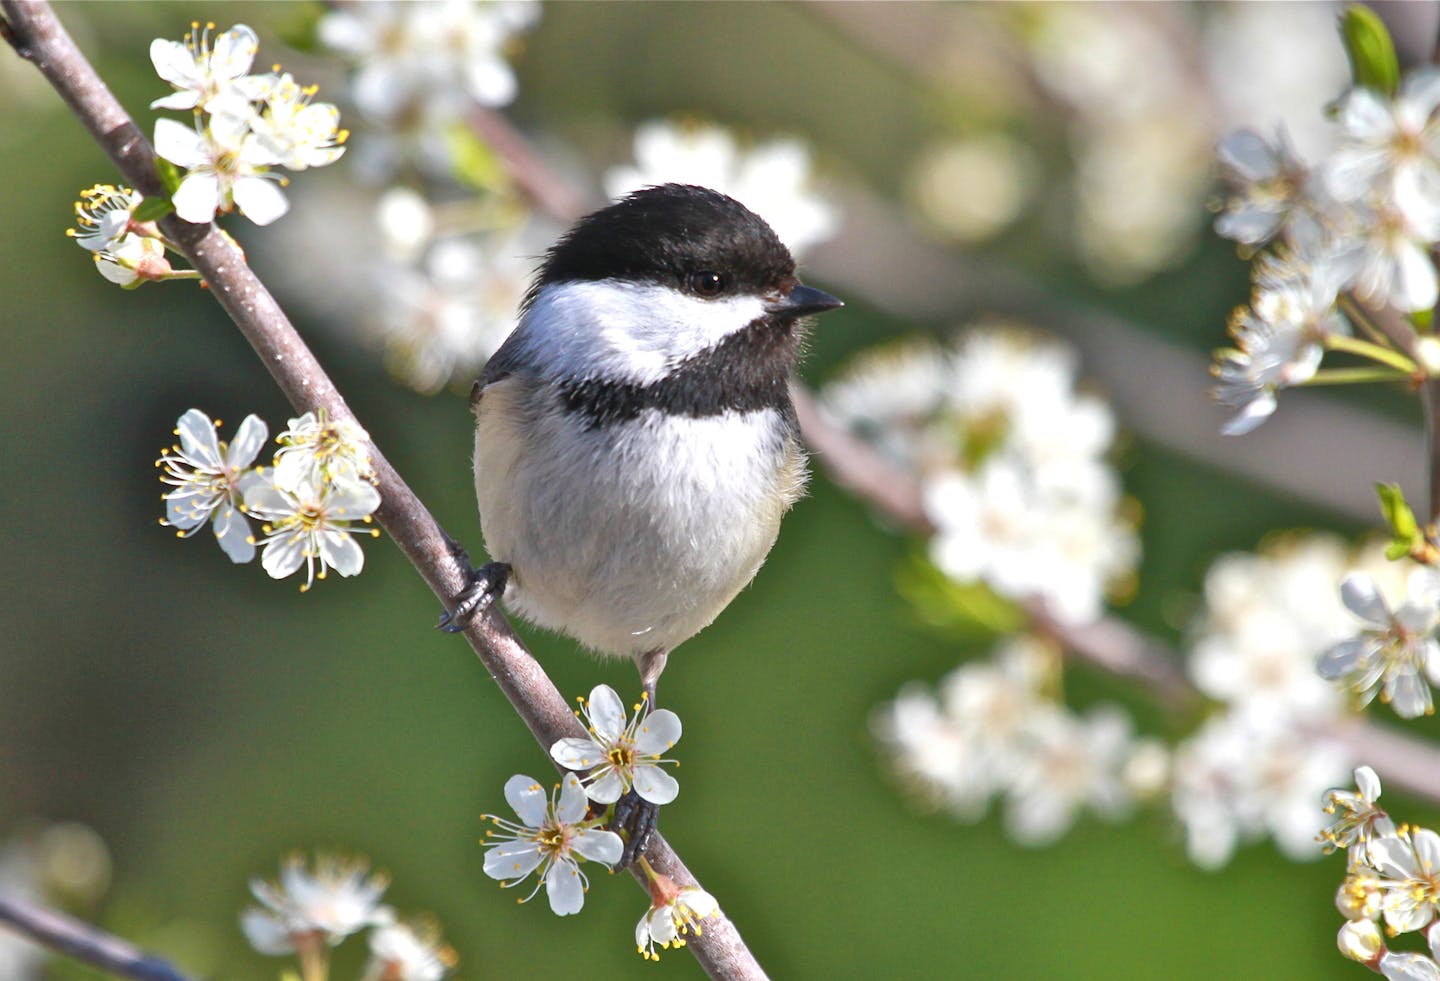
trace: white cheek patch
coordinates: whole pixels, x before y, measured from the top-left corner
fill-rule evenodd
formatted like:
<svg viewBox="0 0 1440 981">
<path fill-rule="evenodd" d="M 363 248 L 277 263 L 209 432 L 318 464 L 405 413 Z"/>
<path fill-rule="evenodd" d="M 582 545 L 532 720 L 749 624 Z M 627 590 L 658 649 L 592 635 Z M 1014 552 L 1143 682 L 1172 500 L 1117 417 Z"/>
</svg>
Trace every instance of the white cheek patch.
<svg viewBox="0 0 1440 981">
<path fill-rule="evenodd" d="M 553 367 L 557 374 L 576 377 L 600 377 L 645 385 L 660 380 L 677 364 L 708 349 L 765 314 L 764 301 L 756 295 L 706 300 L 660 285 L 601 280 L 551 284 L 542 289 L 522 322 L 532 362 Z"/>
</svg>

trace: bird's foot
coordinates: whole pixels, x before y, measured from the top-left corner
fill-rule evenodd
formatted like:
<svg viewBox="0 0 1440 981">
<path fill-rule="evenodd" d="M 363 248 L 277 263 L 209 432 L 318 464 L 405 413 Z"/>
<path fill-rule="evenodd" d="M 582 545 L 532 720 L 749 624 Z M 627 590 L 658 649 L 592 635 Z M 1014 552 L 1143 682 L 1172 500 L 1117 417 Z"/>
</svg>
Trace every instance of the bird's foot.
<svg viewBox="0 0 1440 981">
<path fill-rule="evenodd" d="M 461 565 L 467 569 L 466 582 L 455 599 L 453 609 L 442 611 L 437 628 L 445 632 L 459 633 L 477 616 L 503 595 L 512 569 L 507 563 L 491 562 L 477 568 L 471 565 L 467 552 L 458 542 L 446 536 L 452 554 Z"/>
<path fill-rule="evenodd" d="M 650 836 L 656 827 L 660 805 L 641 799 L 632 788 L 616 802 L 611 820 L 606 829 L 621 834 L 624 841 L 624 848 L 621 859 L 615 866 L 616 871 L 627 868 L 644 854 Z"/>
</svg>

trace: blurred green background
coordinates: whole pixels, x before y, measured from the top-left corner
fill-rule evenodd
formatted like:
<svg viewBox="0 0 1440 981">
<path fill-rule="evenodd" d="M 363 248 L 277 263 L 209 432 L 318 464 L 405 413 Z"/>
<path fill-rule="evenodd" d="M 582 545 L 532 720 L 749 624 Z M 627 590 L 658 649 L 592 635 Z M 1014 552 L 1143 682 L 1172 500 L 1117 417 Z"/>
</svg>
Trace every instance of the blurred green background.
<svg viewBox="0 0 1440 981">
<path fill-rule="evenodd" d="M 0 467 L 8 513 L 0 533 L 0 837 L 31 819 L 86 821 L 112 849 L 115 881 L 91 916 L 208 978 L 275 978 L 281 965 L 249 951 L 237 927 L 250 876 L 272 874 L 285 851 L 331 845 L 364 853 L 395 879 L 387 898 L 403 911 L 432 910 L 461 956 L 460 977 L 697 977 L 699 969 L 683 951 L 644 964 L 630 941 L 646 900 L 630 883 L 598 877 L 582 915 L 557 921 L 540 900 L 523 909 L 482 874 L 481 812 L 503 810 L 502 783 L 514 772 L 546 775 L 549 765 L 463 642 L 432 630 L 438 604 L 388 541 L 369 543 L 362 577 L 324 582 L 308 594 L 227 561 L 206 534 L 184 543 L 156 523 L 162 508 L 152 463 L 180 413 L 194 405 L 232 425 L 255 411 L 277 432 L 291 412 L 241 338 L 206 294 L 182 283 L 122 292 L 102 281 L 64 233 L 77 190 L 115 177 L 106 159 L 32 72 L 1 51 L 7 95 L 0 107 L 0 308 L 6 355 L 0 359 Z M 1055 847 L 1028 851 L 1009 844 L 993 817 L 971 828 L 917 808 L 896 791 L 867 731 L 869 712 L 911 678 L 932 682 L 984 647 L 924 630 L 894 590 L 891 572 L 911 548 L 821 476 L 791 518 L 753 588 L 671 660 L 663 700 L 685 720 L 681 798 L 663 814 L 663 829 L 777 978 L 1358 977 L 1333 948 L 1341 858 L 1297 866 L 1261 844 L 1213 875 L 1188 864 L 1173 820 L 1162 808 L 1115 827 L 1084 820 Z M 724 123 L 807 135 L 823 168 L 886 195 L 900 194 L 908 161 L 938 135 L 975 126 L 975 115 L 930 73 L 868 47 L 819 8 L 802 6 L 550 4 L 517 64 L 522 88 L 512 118 L 585 146 L 656 114 L 698 112 Z M 1225 550 L 1251 547 L 1272 527 L 1357 525 L 1137 438 L 1123 454 L 1123 480 L 1146 509 L 1140 591 L 1124 615 L 1175 641 L 1209 560 Z M 463 395 L 419 396 L 391 382 L 373 353 L 340 331 L 299 322 L 376 442 L 452 534 L 479 548 L 469 469 L 470 418 Z M 1121 312 L 1200 353 L 1222 341 L 1225 315 L 1246 293 L 1246 271 L 1228 245 L 1202 233 L 1176 269 L 1126 286 L 1097 286 L 1042 215 L 988 244 L 989 253 L 1028 270 L 1059 296 Z M 191 18 L 248 22 L 262 34 L 262 60 L 295 61 L 275 34 L 296 6 L 61 5 L 60 13 L 126 106 L 150 129 L 149 101 L 165 92 L 145 58 L 151 37 L 178 37 Z M 949 328 L 954 321 L 901 322 L 858 299 L 819 329 L 803 375 L 818 383 L 850 353 L 900 332 Z M 634 690 L 633 667 L 579 656 L 570 642 L 520 627 L 563 693 L 578 695 L 600 682 Z M 1130 705 L 1146 732 L 1175 736 L 1174 723 L 1126 686 L 1077 667 L 1066 676 L 1072 705 L 1107 697 Z M 1431 824 L 1440 812 L 1387 792 L 1393 813 Z M 351 941 L 332 976 L 349 977 L 364 945 Z M 246 249 L 263 253 L 269 231 L 243 226 Z M 888 6 L 896 25 L 924 9 Z M 55 966 L 58 977 L 92 977 L 81 968 Z M 1400 399 L 1376 402 L 1382 412 L 1406 411 Z"/>
</svg>

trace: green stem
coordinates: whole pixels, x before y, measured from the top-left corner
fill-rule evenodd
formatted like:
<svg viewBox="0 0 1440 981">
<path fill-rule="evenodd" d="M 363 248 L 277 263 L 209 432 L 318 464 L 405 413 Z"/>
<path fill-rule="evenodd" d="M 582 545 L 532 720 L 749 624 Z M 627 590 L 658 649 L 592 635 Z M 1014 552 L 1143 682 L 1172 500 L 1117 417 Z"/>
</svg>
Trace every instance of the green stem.
<svg viewBox="0 0 1440 981">
<path fill-rule="evenodd" d="M 1348 294 L 1341 294 L 1337 299 L 1337 303 L 1349 319 L 1360 328 L 1378 344 L 1388 346 L 1389 342 L 1386 336 L 1372 320 L 1367 309 Z"/>
<path fill-rule="evenodd" d="M 1357 355 L 1389 366 L 1408 375 L 1416 372 L 1416 366 L 1412 360 L 1389 347 L 1357 338 L 1333 334 L 1326 337 L 1324 346 L 1329 350 L 1340 351 Z"/>
<path fill-rule="evenodd" d="M 1324 385 L 1357 384 L 1380 382 L 1407 381 L 1412 377 L 1413 373 L 1385 367 L 1357 367 L 1355 368 L 1327 369 L 1319 371 L 1301 385 Z"/>
</svg>

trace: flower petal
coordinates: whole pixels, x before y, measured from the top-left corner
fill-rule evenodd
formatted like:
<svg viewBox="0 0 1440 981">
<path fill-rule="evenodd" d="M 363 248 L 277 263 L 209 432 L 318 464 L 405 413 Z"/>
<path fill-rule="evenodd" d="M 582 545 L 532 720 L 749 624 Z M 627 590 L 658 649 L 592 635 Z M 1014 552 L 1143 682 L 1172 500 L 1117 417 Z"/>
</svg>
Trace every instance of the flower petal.
<svg viewBox="0 0 1440 981">
<path fill-rule="evenodd" d="M 198 171 L 189 172 L 171 198 L 177 215 L 185 221 L 196 224 L 203 224 L 211 222 L 222 203 L 219 177 L 214 172 Z"/>
<path fill-rule="evenodd" d="M 592 828 L 578 831 L 573 838 L 571 846 L 574 852 L 588 860 L 612 866 L 619 861 L 623 853 L 623 842 L 619 835 L 613 832 Z"/>
<path fill-rule="evenodd" d="M 182 452 L 195 464 L 218 471 L 222 468 L 223 462 L 214 424 L 206 414 L 197 409 L 189 409 L 178 419 L 176 429 Z"/>
<path fill-rule="evenodd" d="M 664 755 L 681 737 L 682 729 L 681 722 L 675 713 L 665 708 L 650 713 L 639 727 L 635 742 L 636 749 L 640 754 L 652 756 Z"/>
<path fill-rule="evenodd" d="M 212 527 L 220 547 L 234 563 L 241 564 L 250 562 L 254 557 L 256 548 L 249 523 L 240 510 L 227 502 L 216 510 Z"/>
<path fill-rule="evenodd" d="M 319 532 L 317 536 L 321 555 L 325 562 L 342 576 L 347 577 L 357 575 L 362 571 L 364 563 L 364 551 L 348 531 L 328 528 Z"/>
<path fill-rule="evenodd" d="M 566 824 L 575 824 L 583 821 L 588 811 L 588 798 L 580 781 L 574 773 L 567 773 L 562 781 L 560 797 L 556 811 L 556 819 Z"/>
<path fill-rule="evenodd" d="M 591 724 L 602 740 L 612 742 L 622 735 L 626 727 L 628 714 L 624 705 L 615 691 L 607 685 L 602 684 L 592 689 L 587 708 Z"/>
<path fill-rule="evenodd" d="M 242 421 L 229 445 L 226 460 L 229 466 L 240 469 L 250 466 L 268 437 L 268 427 L 258 416 L 251 414 Z"/>
<path fill-rule="evenodd" d="M 624 777 L 614 768 L 608 768 L 599 778 L 586 786 L 586 792 L 589 799 L 598 803 L 607 804 L 615 803 L 624 794 L 627 789 Z"/>
<path fill-rule="evenodd" d="M 553 744 L 550 750 L 551 758 L 561 766 L 571 770 L 585 772 L 605 760 L 604 750 L 593 739 L 573 737 L 565 737 Z"/>
<path fill-rule="evenodd" d="M 484 859 L 484 871 L 491 878 L 501 880 L 523 879 L 541 864 L 542 856 L 538 847 L 533 841 L 525 840 L 503 842 L 487 850 Z"/>
<path fill-rule="evenodd" d="M 154 142 L 156 153 L 163 158 L 181 167 L 189 169 L 208 163 L 210 159 L 205 138 L 192 127 L 168 118 L 157 119 L 154 132 Z"/>
<path fill-rule="evenodd" d="M 259 177 L 244 177 L 235 182 L 233 193 L 236 206 L 244 215 L 257 225 L 268 225 L 285 214 L 289 208 L 288 201 L 276 182 Z"/>
<path fill-rule="evenodd" d="M 545 823 L 548 807 L 548 796 L 544 787 L 530 776 L 517 774 L 508 779 L 504 787 L 504 795 L 507 802 L 527 827 L 538 828 Z"/>
<path fill-rule="evenodd" d="M 547 871 L 545 877 L 546 888 L 551 908 L 556 915 L 571 915 L 579 912 L 584 904 L 584 883 L 576 863 L 572 860 L 561 859 L 554 862 Z"/>
<path fill-rule="evenodd" d="M 1351 573 L 1342 582 L 1340 592 L 1343 604 L 1355 615 L 1370 625 L 1382 628 L 1389 627 L 1390 613 L 1389 608 L 1371 576 L 1361 573 Z"/>
<path fill-rule="evenodd" d="M 663 805 L 673 802 L 678 794 L 678 782 L 658 767 L 642 765 L 635 768 L 634 777 L 634 788 L 638 796 L 652 804 Z"/>
</svg>

